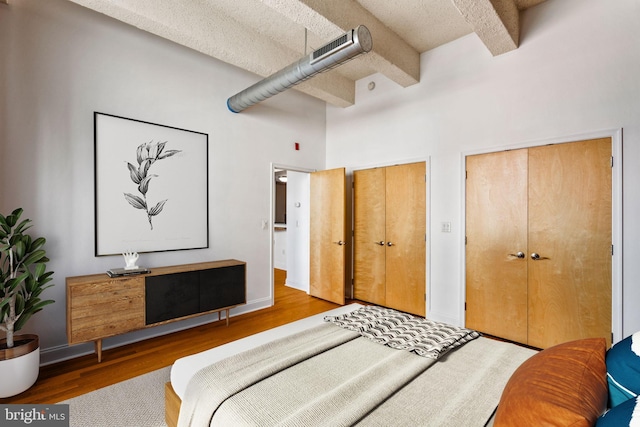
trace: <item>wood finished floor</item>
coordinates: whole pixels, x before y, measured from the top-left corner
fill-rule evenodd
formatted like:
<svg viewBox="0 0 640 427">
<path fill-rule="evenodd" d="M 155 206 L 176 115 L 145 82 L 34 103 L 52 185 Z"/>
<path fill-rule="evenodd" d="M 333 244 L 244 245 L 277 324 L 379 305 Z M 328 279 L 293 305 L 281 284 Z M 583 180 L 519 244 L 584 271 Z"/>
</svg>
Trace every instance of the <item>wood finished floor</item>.
<svg viewBox="0 0 640 427">
<path fill-rule="evenodd" d="M 103 351 L 103 361 L 99 364 L 95 355 L 86 356 L 42 367 L 36 384 L 22 394 L 10 398 L 0 399 L 0 404 L 20 403 L 41 404 L 49 404 L 59 402 L 86 393 L 171 365 L 176 359 L 211 348 L 278 326 L 338 307 L 338 305 L 312 297 L 301 291 L 284 286 L 286 272 L 275 269 L 275 306 L 231 318 L 229 326 L 225 326 L 225 320 Z"/>
</svg>

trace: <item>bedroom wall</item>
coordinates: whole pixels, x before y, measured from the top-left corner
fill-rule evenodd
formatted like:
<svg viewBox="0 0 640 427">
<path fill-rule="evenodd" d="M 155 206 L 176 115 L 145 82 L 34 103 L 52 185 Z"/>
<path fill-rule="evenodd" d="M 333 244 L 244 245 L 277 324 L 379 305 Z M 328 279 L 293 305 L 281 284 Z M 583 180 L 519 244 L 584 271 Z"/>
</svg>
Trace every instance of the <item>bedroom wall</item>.
<svg viewBox="0 0 640 427">
<path fill-rule="evenodd" d="M 310 173 L 295 171 L 288 171 L 287 196 L 287 240 L 286 244 L 287 272 L 286 285 L 309 293 L 310 284 L 310 248 L 309 244 L 310 234 Z"/>
<path fill-rule="evenodd" d="M 94 201 L 93 112 L 97 111 L 209 134 L 209 184 L 210 188 L 209 249 L 142 254 L 138 264 L 149 267 L 231 258 L 247 261 L 248 268 L 248 305 L 235 313 L 267 306 L 271 303 L 269 260 L 270 227 L 263 228 L 262 221 L 270 218 L 271 163 L 294 165 L 301 168 L 323 169 L 325 154 L 325 104 L 295 91 L 288 91 L 245 113 L 233 114 L 226 109 L 226 98 L 258 80 L 256 76 L 134 28 L 64 0 L 12 0 L 8 5 L 0 4 L 0 172 L 0 212 L 6 214 L 19 205 L 34 222 L 33 232 L 46 236 L 51 270 L 55 271 L 55 286 L 45 294 L 57 302 L 33 317 L 25 331 L 41 335 L 44 363 L 92 351 L 92 344 L 67 348 L 65 310 L 65 277 L 103 272 L 109 268 L 123 266 L 122 256 L 94 257 Z M 105 347 L 210 320 L 215 315 L 106 340 Z M 301 143 L 302 150 L 294 151 L 294 140 Z"/>
<path fill-rule="evenodd" d="M 429 316 L 460 325 L 464 322 L 463 236 L 461 232 L 464 219 L 462 169 L 464 153 L 495 150 L 524 143 L 623 127 L 623 217 L 623 336 L 640 330 L 640 285 L 640 226 L 637 219 L 640 208 L 640 167 L 640 44 L 640 4 L 634 0 L 603 1 L 599 0 L 550 0 L 522 14 L 521 43 L 517 50 L 493 58 L 474 34 L 422 54 L 420 83 L 404 89 L 378 74 L 357 83 L 356 105 L 347 109 L 327 108 L 327 168 L 345 166 L 351 169 L 402 162 L 417 158 L 428 158 L 430 171 L 429 199 Z M 441 233 L 441 223 L 451 221 L 451 233 Z M 372 92 L 366 88 L 371 80 L 377 84 Z"/>
</svg>

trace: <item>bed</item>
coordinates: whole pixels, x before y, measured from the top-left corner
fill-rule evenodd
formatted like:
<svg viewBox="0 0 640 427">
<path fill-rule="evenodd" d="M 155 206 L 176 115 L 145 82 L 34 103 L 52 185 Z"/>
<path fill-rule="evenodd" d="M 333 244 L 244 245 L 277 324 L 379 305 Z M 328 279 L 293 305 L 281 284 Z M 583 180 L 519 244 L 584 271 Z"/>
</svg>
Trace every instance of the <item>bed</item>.
<svg viewBox="0 0 640 427">
<path fill-rule="evenodd" d="M 480 336 L 477 332 L 440 323 L 379 307 L 351 304 L 175 361 L 171 371 L 171 381 L 165 385 L 167 426 L 329 426 L 476 426 L 509 427 L 535 426 L 612 427 L 640 425 L 640 332 L 630 335 L 608 350 L 603 337 L 586 338 L 559 344 L 541 351 Z"/>
<path fill-rule="evenodd" d="M 412 426 L 419 425 L 484 426 L 490 424 L 504 388 L 514 371 L 537 352 L 524 347 L 483 337 L 473 331 L 446 325 L 436 324 L 435 334 L 425 342 L 415 339 L 415 324 L 407 333 L 406 324 L 390 313 L 381 323 L 368 317 L 370 306 L 351 304 L 178 360 L 172 365 L 170 382 L 166 386 L 166 418 L 169 426 L 268 425 L 305 425 Z M 419 321 L 426 320 L 406 315 Z M 418 329 L 426 327 L 420 322 Z"/>
</svg>

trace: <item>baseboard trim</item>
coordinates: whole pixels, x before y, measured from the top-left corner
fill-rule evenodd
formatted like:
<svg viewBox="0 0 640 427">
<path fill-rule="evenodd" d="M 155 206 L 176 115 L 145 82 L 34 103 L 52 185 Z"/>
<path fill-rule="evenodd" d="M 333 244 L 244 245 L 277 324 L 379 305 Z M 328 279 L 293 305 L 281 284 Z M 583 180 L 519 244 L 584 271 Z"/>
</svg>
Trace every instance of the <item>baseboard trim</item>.
<svg viewBox="0 0 640 427">
<path fill-rule="evenodd" d="M 294 281 L 287 279 L 285 282 L 285 286 L 306 292 L 308 295 L 309 291 L 309 287 L 308 283 L 306 284 L 301 283 L 297 283 Z"/>
</svg>

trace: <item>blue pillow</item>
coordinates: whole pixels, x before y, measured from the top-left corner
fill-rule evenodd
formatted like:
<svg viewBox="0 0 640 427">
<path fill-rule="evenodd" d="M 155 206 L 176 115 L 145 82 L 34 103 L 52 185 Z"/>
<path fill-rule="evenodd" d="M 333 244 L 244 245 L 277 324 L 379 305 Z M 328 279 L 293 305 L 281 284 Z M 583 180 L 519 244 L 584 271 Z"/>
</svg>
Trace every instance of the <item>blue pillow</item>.
<svg viewBox="0 0 640 427">
<path fill-rule="evenodd" d="M 596 423 L 596 427 L 615 427 L 632 426 L 631 421 L 634 414 L 634 411 L 637 412 L 633 425 L 637 425 L 638 419 L 640 415 L 640 406 L 638 398 L 634 399 L 630 399 L 610 410 L 599 418 Z"/>
<path fill-rule="evenodd" d="M 636 398 L 640 392 L 640 331 L 615 344 L 606 354 L 607 377 L 609 392 L 609 407 L 612 408 L 630 399 Z"/>
</svg>

